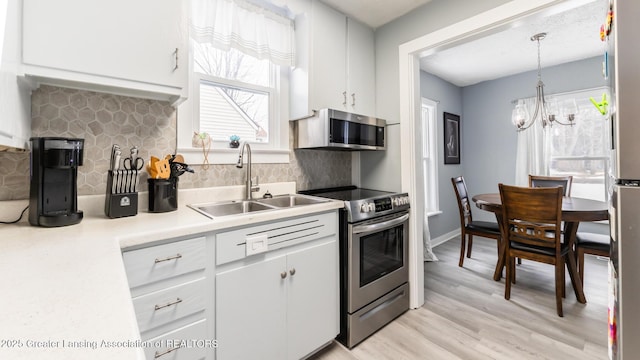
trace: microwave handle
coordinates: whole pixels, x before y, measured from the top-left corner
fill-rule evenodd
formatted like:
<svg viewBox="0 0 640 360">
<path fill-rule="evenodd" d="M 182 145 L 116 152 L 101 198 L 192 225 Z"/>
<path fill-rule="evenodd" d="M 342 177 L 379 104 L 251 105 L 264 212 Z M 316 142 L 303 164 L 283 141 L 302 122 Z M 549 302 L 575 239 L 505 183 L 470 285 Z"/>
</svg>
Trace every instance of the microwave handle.
<svg viewBox="0 0 640 360">
<path fill-rule="evenodd" d="M 352 233 L 354 234 L 368 233 L 378 231 L 389 228 L 402 223 L 409 219 L 408 213 L 397 218 L 380 223 L 368 225 L 361 225 L 353 227 Z"/>
</svg>

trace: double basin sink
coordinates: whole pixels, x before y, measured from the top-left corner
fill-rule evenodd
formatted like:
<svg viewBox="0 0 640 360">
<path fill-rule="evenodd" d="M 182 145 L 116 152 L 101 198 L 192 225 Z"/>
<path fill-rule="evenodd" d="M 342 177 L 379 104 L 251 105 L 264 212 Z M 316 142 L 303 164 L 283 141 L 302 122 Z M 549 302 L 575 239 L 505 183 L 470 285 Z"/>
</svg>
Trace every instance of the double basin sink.
<svg viewBox="0 0 640 360">
<path fill-rule="evenodd" d="M 295 194 L 297 195 L 283 195 L 260 199 L 231 201 L 186 205 L 189 207 L 210 218 L 259 212 L 276 210 L 286 208 L 330 202 L 330 200 L 315 197 Z"/>
</svg>

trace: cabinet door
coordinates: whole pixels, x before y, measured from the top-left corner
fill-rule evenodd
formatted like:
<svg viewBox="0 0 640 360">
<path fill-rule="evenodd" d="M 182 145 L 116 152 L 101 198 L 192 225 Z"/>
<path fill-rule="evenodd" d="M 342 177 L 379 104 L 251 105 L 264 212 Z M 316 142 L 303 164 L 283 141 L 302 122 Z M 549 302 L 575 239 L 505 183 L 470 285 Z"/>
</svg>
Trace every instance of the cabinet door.
<svg viewBox="0 0 640 360">
<path fill-rule="evenodd" d="M 287 331 L 287 359 L 299 359 L 313 351 L 327 342 L 332 340 L 339 333 L 339 308 L 338 257 L 337 244 L 335 238 L 327 238 L 328 242 L 288 254 L 287 258 L 288 284 L 287 310 L 288 314 Z"/>
<path fill-rule="evenodd" d="M 340 110 L 345 110 L 347 90 L 346 85 L 346 17 L 339 12 L 318 1 L 314 1 L 312 13 L 311 38 L 310 74 L 309 91 L 310 110 L 318 110 L 322 108 L 332 108 Z"/>
<path fill-rule="evenodd" d="M 86 74 L 181 88 L 187 85 L 187 29 L 184 20 L 183 1 L 169 0 L 107 0 L 24 0 L 24 17 L 23 60 L 25 64 Z M 176 70 L 176 48 L 179 64 Z"/>
<path fill-rule="evenodd" d="M 284 359 L 286 355 L 286 282 L 288 276 L 283 279 L 280 274 L 286 270 L 286 260 L 285 255 L 248 265 L 244 265 L 216 275 L 216 337 L 218 344 L 216 355 L 216 360 L 255 359 Z"/>
<path fill-rule="evenodd" d="M 30 110 L 31 98 L 30 90 L 16 80 L 20 58 L 21 20 L 20 16 L 21 4 L 19 0 L 0 0 L 0 151 L 6 146 L 24 149 L 28 149 L 28 143 L 31 132 L 31 114 Z"/>
<path fill-rule="evenodd" d="M 364 115 L 375 116 L 375 63 L 374 34 L 373 30 L 366 25 L 352 19 L 348 19 L 347 36 L 347 73 L 348 95 L 347 99 L 349 111 Z"/>
</svg>

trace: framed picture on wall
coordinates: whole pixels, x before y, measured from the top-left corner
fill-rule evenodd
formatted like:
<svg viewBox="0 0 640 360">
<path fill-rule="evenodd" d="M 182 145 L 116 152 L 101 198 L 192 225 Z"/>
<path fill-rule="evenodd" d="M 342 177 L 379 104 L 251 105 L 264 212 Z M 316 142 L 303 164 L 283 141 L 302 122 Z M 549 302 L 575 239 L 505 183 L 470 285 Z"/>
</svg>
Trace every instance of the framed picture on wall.
<svg viewBox="0 0 640 360">
<path fill-rule="evenodd" d="M 460 117 L 461 116 L 445 112 L 443 116 L 444 122 L 444 164 L 460 164 Z"/>
</svg>

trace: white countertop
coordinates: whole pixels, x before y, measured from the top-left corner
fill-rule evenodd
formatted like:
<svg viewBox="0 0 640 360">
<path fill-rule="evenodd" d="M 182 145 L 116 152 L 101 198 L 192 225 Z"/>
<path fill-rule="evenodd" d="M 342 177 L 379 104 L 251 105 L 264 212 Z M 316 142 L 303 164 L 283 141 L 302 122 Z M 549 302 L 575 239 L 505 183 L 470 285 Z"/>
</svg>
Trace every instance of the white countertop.
<svg viewBox="0 0 640 360">
<path fill-rule="evenodd" d="M 78 208 L 84 212 L 84 219 L 77 225 L 53 228 L 34 227 L 23 221 L 15 225 L 0 225 L 0 359 L 120 359 L 144 359 L 136 320 L 121 255 L 122 249 L 163 239 L 206 233 L 220 229 L 341 208 L 344 203 L 336 201 L 272 211 L 211 219 L 187 207 L 186 204 L 237 199 L 242 197 L 244 186 L 180 190 L 178 210 L 165 213 L 150 213 L 146 210 L 147 202 L 146 193 L 140 193 L 138 216 L 110 220 L 103 213 L 104 196 L 80 197 Z M 27 201 L 0 202 L 0 214 L 5 219 L 18 216 Z M 263 190 L 269 190 L 273 195 L 295 193 L 295 183 L 260 184 Z"/>
</svg>

